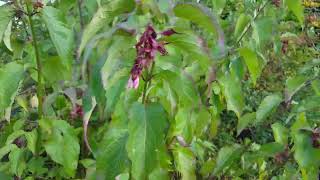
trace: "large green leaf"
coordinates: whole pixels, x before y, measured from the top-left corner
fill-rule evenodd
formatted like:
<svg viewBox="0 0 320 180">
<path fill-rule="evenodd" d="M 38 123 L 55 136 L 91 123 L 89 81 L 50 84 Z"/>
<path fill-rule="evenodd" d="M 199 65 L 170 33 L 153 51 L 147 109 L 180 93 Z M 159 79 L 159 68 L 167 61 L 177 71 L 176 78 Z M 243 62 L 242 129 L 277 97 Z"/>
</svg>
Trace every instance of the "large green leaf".
<svg viewBox="0 0 320 180">
<path fill-rule="evenodd" d="M 167 123 L 166 114 L 163 109 L 161 105 L 157 104 L 149 104 L 145 105 L 138 103 L 134 103 L 131 108 L 129 114 L 130 119 L 129 124 L 129 136 L 127 146 L 128 155 L 132 163 L 132 170 L 131 168 L 133 178 L 138 179 L 145 179 L 148 175 L 154 169 L 157 164 L 157 151 L 159 151 L 164 144 L 165 131 L 167 127 Z"/>
<path fill-rule="evenodd" d="M 182 18 L 187 19 L 197 24 L 208 31 L 213 33 L 219 36 L 219 40 L 222 41 L 224 40 L 223 33 L 219 24 L 218 19 L 214 14 L 213 12 L 210 12 L 210 10 L 200 4 L 192 3 L 180 3 L 175 6 L 173 10 L 176 16 Z"/>
<path fill-rule="evenodd" d="M 43 75 L 46 80 L 47 83 L 56 83 L 63 80 L 70 80 L 72 71 L 70 69 L 66 69 L 65 67 L 61 61 L 58 56 L 53 56 L 51 57 L 50 57 L 43 62 Z"/>
<path fill-rule="evenodd" d="M 93 38 L 96 33 L 100 31 L 103 27 L 107 26 L 112 20 L 115 17 L 124 13 L 128 13 L 132 11 L 133 10 L 135 6 L 135 2 L 132 0 L 118 0 L 114 1 L 109 1 L 104 4 L 100 7 L 99 8 L 93 17 L 90 22 L 86 27 L 83 33 L 78 53 L 80 55 L 89 41 Z"/>
<path fill-rule="evenodd" d="M 254 123 L 256 118 L 256 113 L 254 112 L 252 113 L 248 113 L 244 115 L 240 118 L 239 117 L 237 128 L 237 134 L 239 135 L 242 131 L 243 130 L 249 125 Z"/>
<path fill-rule="evenodd" d="M 62 15 L 62 14 L 59 10 L 54 8 L 50 6 L 45 6 L 45 7 L 42 12 L 42 17 L 47 27 L 52 41 L 62 62 L 65 66 L 66 68 L 70 68 L 70 67 L 72 60 L 73 49 L 74 41 L 74 37 L 73 32 L 63 20 Z"/>
<path fill-rule="evenodd" d="M 272 19 L 268 17 L 269 18 L 264 17 L 266 18 L 262 18 L 254 22 L 253 27 L 253 37 L 255 40 L 257 44 L 260 48 L 263 48 L 264 46 L 268 41 L 271 42 L 273 26 L 273 23 Z"/>
<path fill-rule="evenodd" d="M 176 93 L 179 97 L 179 102 L 181 105 L 192 106 L 198 105 L 200 99 L 196 88 L 195 88 L 193 80 L 188 77 L 183 71 L 174 72 L 166 70 L 161 72 L 160 71 L 159 75 L 163 80 L 168 82 L 170 86 Z"/>
<path fill-rule="evenodd" d="M 302 4 L 302 0 L 285 0 L 285 3 L 289 10 L 292 11 L 297 18 L 300 24 L 303 25 L 304 21 L 304 8 Z"/>
<path fill-rule="evenodd" d="M 45 140 L 43 144 L 45 149 L 47 153 L 51 158 L 54 161 L 58 163 L 63 166 L 64 173 L 69 177 L 73 177 L 75 175 L 78 164 L 78 160 L 80 151 L 80 147 L 78 138 L 75 129 L 71 126 L 65 121 L 61 120 L 47 119 L 43 119 L 39 121 L 40 127 L 43 131 L 43 135 Z"/>
<path fill-rule="evenodd" d="M 231 110 L 235 112 L 238 117 L 240 117 L 242 113 L 244 106 L 244 100 L 242 92 L 241 82 L 235 77 L 231 75 L 229 74 L 231 73 L 225 73 L 224 75 L 218 78 L 219 83 L 222 85 L 223 89 L 223 93 L 225 97 L 227 102 L 227 106 L 228 110 Z"/>
<path fill-rule="evenodd" d="M 5 32 L 13 15 L 13 10 L 12 6 L 8 5 L 2 5 L 4 6 L 0 6 L 0 43 L 2 42 L 4 35 Z"/>
<path fill-rule="evenodd" d="M 236 144 L 229 146 L 224 147 L 219 150 L 216 162 L 216 166 L 213 172 L 214 175 L 220 174 L 224 169 L 230 167 L 235 160 L 240 157 L 241 153 L 241 149 L 240 145 Z"/>
<path fill-rule="evenodd" d="M 129 164 L 129 160 L 127 155 L 126 146 L 127 141 L 128 137 L 128 129 L 111 128 L 105 135 L 102 141 L 99 143 L 97 157 L 97 177 L 101 179 L 112 180 L 120 173 L 125 171 Z"/>
<path fill-rule="evenodd" d="M 181 147 L 175 147 L 177 148 L 173 149 L 173 154 L 176 165 L 177 170 L 181 173 L 182 177 L 182 180 L 196 180 L 195 169 L 196 171 L 196 161 L 193 152 L 187 148 Z"/>
<path fill-rule="evenodd" d="M 9 155 L 10 167 L 11 173 L 16 175 L 20 178 L 26 168 L 25 155 L 25 153 L 24 149 L 17 148 L 13 150 L 12 150 L 10 154 Z"/>
<path fill-rule="evenodd" d="M 1 83 L 0 90 L 0 118 L 2 118 L 5 113 L 6 109 L 11 107 L 12 104 L 19 88 L 20 83 L 22 80 L 24 72 L 24 66 L 15 62 L 14 62 L 6 64 L 3 68 L 0 68 L 0 85 Z M 6 119 L 9 121 L 11 119 L 7 115 Z M 11 113 L 10 111 L 9 114 Z"/>
<path fill-rule="evenodd" d="M 271 114 L 274 109 L 276 109 L 281 102 L 282 101 L 282 97 L 280 95 L 276 94 L 272 94 L 264 98 L 260 105 L 259 105 L 258 109 L 256 113 L 256 123 L 260 123 L 261 122 Z"/>
<path fill-rule="evenodd" d="M 163 39 L 171 45 L 178 49 L 180 49 L 187 54 L 194 60 L 199 63 L 202 69 L 207 70 L 210 64 L 210 60 L 209 55 L 206 51 L 205 48 L 200 42 L 198 37 L 189 32 L 185 34 L 177 34 L 163 38 Z"/>
<path fill-rule="evenodd" d="M 248 48 L 241 48 L 239 51 L 240 55 L 244 58 L 245 61 L 251 76 L 253 84 L 255 85 L 257 80 L 259 77 L 262 71 L 264 64 L 260 59 L 255 52 Z"/>
</svg>

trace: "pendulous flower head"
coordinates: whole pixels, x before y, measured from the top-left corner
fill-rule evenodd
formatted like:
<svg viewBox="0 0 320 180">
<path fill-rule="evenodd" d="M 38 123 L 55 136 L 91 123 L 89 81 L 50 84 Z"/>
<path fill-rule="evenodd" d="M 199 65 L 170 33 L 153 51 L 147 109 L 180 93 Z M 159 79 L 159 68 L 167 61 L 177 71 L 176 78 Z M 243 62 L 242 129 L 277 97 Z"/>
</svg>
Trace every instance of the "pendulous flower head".
<svg viewBox="0 0 320 180">
<path fill-rule="evenodd" d="M 139 79 L 142 73 L 142 71 L 150 66 L 154 60 L 156 53 L 157 52 L 158 52 L 162 55 L 166 55 L 168 53 L 167 52 L 164 46 L 167 43 L 163 42 L 159 42 L 157 39 L 157 34 L 154 29 L 151 25 L 148 25 L 142 36 L 140 38 L 138 42 L 135 46 L 137 54 L 134 65 L 133 66 L 131 70 L 131 75 L 128 81 L 127 88 L 132 88 L 137 89 L 139 85 Z M 167 31 L 169 32 L 164 34 L 172 35 L 174 33 L 170 31 L 174 31 L 172 29 Z"/>
</svg>

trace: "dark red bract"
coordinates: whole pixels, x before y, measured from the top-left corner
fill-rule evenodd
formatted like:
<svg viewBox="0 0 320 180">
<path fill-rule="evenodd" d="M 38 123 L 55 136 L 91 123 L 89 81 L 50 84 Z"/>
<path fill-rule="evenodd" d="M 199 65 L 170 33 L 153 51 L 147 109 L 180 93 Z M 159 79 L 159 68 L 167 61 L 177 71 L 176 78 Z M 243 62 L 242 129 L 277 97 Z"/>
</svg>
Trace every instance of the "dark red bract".
<svg viewBox="0 0 320 180">
<path fill-rule="evenodd" d="M 81 118 L 82 118 L 84 113 L 83 114 L 83 110 L 82 106 L 81 106 L 77 104 L 73 109 L 70 114 L 72 119 Z"/>
<path fill-rule="evenodd" d="M 128 81 L 127 88 L 132 88 L 137 89 L 139 85 L 139 79 L 142 73 L 143 69 L 148 68 L 150 65 L 154 60 L 156 53 L 157 52 L 158 52 L 162 55 L 166 55 L 167 53 L 166 49 L 164 47 L 165 43 L 163 42 L 158 42 L 156 38 L 157 38 L 157 34 L 151 25 L 148 25 L 145 31 L 141 37 L 140 36 L 139 42 L 135 45 L 136 49 L 137 55 L 135 62 L 131 70 L 131 75 Z"/>
</svg>

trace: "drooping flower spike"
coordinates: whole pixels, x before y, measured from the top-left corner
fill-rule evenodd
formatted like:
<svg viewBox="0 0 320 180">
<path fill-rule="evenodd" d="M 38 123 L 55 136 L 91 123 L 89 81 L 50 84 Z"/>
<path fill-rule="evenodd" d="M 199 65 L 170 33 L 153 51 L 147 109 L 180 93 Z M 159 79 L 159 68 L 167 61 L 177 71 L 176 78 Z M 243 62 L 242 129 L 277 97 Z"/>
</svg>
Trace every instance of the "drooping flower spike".
<svg viewBox="0 0 320 180">
<path fill-rule="evenodd" d="M 158 42 L 156 38 L 157 38 L 157 34 L 154 29 L 151 25 L 148 25 L 142 36 L 140 37 L 139 41 L 135 46 L 137 54 L 137 56 L 135 60 L 135 62 L 131 70 L 131 74 L 130 77 L 128 81 L 127 88 L 132 88 L 137 89 L 139 85 L 139 79 L 142 73 L 143 69 L 147 69 L 152 63 L 154 60 L 156 53 L 157 52 L 158 52 L 162 55 L 166 55 L 168 53 L 167 52 L 164 46 L 167 43 L 163 42 Z M 165 36 L 168 36 L 176 33 L 173 29 L 169 29 L 169 30 L 162 32 L 161 34 Z"/>
</svg>

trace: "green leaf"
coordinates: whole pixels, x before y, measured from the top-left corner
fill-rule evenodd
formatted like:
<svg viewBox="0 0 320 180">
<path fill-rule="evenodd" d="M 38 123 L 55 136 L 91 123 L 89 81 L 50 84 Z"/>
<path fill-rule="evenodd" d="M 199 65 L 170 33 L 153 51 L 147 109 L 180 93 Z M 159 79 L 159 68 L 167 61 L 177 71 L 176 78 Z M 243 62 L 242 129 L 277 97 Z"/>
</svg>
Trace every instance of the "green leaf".
<svg viewBox="0 0 320 180">
<path fill-rule="evenodd" d="M 26 164 L 25 160 L 24 155 L 25 154 L 24 149 L 17 148 L 13 150 L 12 150 L 10 154 L 9 155 L 10 167 L 11 173 L 16 175 L 20 178 L 26 168 Z"/>
<path fill-rule="evenodd" d="M 75 174 L 77 168 L 79 155 L 80 151 L 80 147 L 77 135 L 76 130 L 65 121 L 61 120 L 47 119 L 43 119 L 39 121 L 40 127 L 43 131 L 43 136 L 45 136 L 45 141 L 43 144 L 47 153 L 51 158 L 54 161 L 58 163 L 63 166 L 63 170 L 68 177 L 73 177 Z"/>
<path fill-rule="evenodd" d="M 118 101 L 120 97 L 121 93 L 125 91 L 129 76 L 130 76 L 129 73 L 130 73 L 128 69 L 122 69 L 114 73 L 113 76 L 111 80 L 107 83 L 106 88 L 106 95 L 105 93 L 107 100 L 107 107 L 108 111 L 113 111 L 115 106 Z"/>
<path fill-rule="evenodd" d="M 127 145 L 128 156 L 132 162 L 132 174 L 133 178 L 138 179 L 145 179 L 148 175 L 155 168 L 157 156 L 157 151 L 164 145 L 164 141 L 165 131 L 167 127 L 167 123 L 166 114 L 163 109 L 161 105 L 157 104 L 149 104 L 145 105 L 138 103 L 134 103 L 129 112 L 129 137 Z"/>
<path fill-rule="evenodd" d="M 0 7 L 0 44 L 2 41 L 4 36 L 5 30 L 6 32 L 7 26 L 8 26 L 13 15 L 13 10 L 12 6 L 8 5 L 3 5 L 1 6 Z"/>
<path fill-rule="evenodd" d="M 213 8 L 218 12 L 216 13 L 221 14 L 226 4 L 226 0 L 212 0 Z"/>
<path fill-rule="evenodd" d="M 298 114 L 296 120 L 292 126 L 291 127 L 291 136 L 294 136 L 294 134 L 298 133 L 300 129 L 311 129 L 311 128 L 306 118 L 306 116 L 305 112 L 301 112 L 303 113 Z"/>
<path fill-rule="evenodd" d="M 116 180 L 129 180 L 130 175 L 128 174 L 130 173 L 121 173 L 123 174 L 119 174 L 116 178 Z"/>
<path fill-rule="evenodd" d="M 320 96 L 320 79 L 312 81 L 312 87 L 315 92 L 316 95 L 319 96 Z"/>
<path fill-rule="evenodd" d="M 179 97 L 179 104 L 189 106 L 193 106 L 199 102 L 199 98 L 198 93 L 194 86 L 194 82 L 183 72 L 180 71 L 176 72 L 166 70 L 160 72 L 159 75 L 163 80 L 168 82 L 170 86 L 175 92 Z"/>
<path fill-rule="evenodd" d="M 206 132 L 207 128 L 207 127 L 211 121 L 211 115 L 205 108 L 201 108 L 198 113 L 197 111 L 194 120 L 196 125 L 195 125 L 194 129 L 194 133 L 197 137 L 201 137 Z"/>
<path fill-rule="evenodd" d="M 263 157 L 273 157 L 278 153 L 283 152 L 285 150 L 285 146 L 282 144 L 276 142 L 272 142 L 272 143 L 263 144 L 260 148 L 258 152 L 258 156 Z"/>
<path fill-rule="evenodd" d="M 49 169 L 45 168 L 45 164 L 46 158 L 39 156 L 41 157 L 34 157 L 30 159 L 32 160 L 29 160 L 27 164 L 28 168 L 27 166 L 28 171 L 29 171 L 34 175 L 41 175 L 48 172 L 48 170 Z"/>
<path fill-rule="evenodd" d="M 13 51 L 11 44 L 11 33 L 12 25 L 12 21 L 10 21 L 7 27 L 7 28 L 4 33 L 3 41 L 7 48 L 11 51 Z"/>
<path fill-rule="evenodd" d="M 150 174 L 148 179 L 151 180 L 170 180 L 169 176 L 168 171 L 161 168 L 157 168 L 153 170 L 151 174 Z"/>
<path fill-rule="evenodd" d="M 9 144 L 1 148 L 0 149 L 0 159 L 1 159 L 10 152 L 13 151 L 13 150 L 19 148 L 14 144 Z"/>
<path fill-rule="evenodd" d="M 65 66 L 66 68 L 70 68 L 72 60 L 73 47 L 74 43 L 74 37 L 73 32 L 68 26 L 62 19 L 62 14 L 59 10 L 54 8 L 50 6 L 45 6 L 42 12 L 42 17 L 47 27 L 52 41 L 55 47 L 62 62 Z"/>
<path fill-rule="evenodd" d="M 215 166 L 215 160 L 211 159 L 207 160 L 209 161 L 204 162 L 204 163 L 201 168 L 200 172 L 202 176 L 206 176 L 210 174 L 213 170 Z"/>
<path fill-rule="evenodd" d="M 253 27 L 253 37 L 256 42 L 258 46 L 258 47 L 263 48 L 266 43 L 271 40 L 272 37 L 273 23 L 272 19 L 268 17 L 269 18 L 264 17 L 266 18 L 262 18 L 254 22 Z"/>
<path fill-rule="evenodd" d="M 270 115 L 273 111 L 274 110 L 278 107 L 282 100 L 282 97 L 280 95 L 276 94 L 272 94 L 264 98 L 260 105 L 259 105 L 258 109 L 256 113 L 256 123 L 260 123 Z"/>
<path fill-rule="evenodd" d="M 175 147 L 173 150 L 174 162 L 175 160 L 177 170 L 182 174 L 182 180 L 196 180 L 195 169 L 196 171 L 196 160 L 192 151 L 187 148 L 181 147 Z"/>
<path fill-rule="evenodd" d="M 235 28 L 234 34 L 237 39 L 240 35 L 241 35 L 245 28 L 248 24 L 250 22 L 251 18 L 249 15 L 244 14 L 240 14 L 237 20 L 237 22 Z"/>
<path fill-rule="evenodd" d="M 10 107 L 11 107 L 18 90 L 23 77 L 24 71 L 24 66 L 15 62 L 12 62 L 7 64 L 2 68 L 0 68 L 0 85 L 1 83 L 0 90 L 0 119 L 4 114 L 6 109 Z M 10 119 L 7 118 L 8 122 Z"/>
<path fill-rule="evenodd" d="M 191 143 L 193 136 L 193 131 L 194 123 L 192 123 L 191 116 L 193 113 L 190 109 L 186 108 L 179 108 L 179 109 L 175 117 L 175 124 L 174 129 L 173 136 L 182 136 L 184 140 L 188 143 Z"/>
<path fill-rule="evenodd" d="M 226 146 L 222 148 L 219 150 L 216 162 L 216 166 L 213 172 L 214 175 L 218 175 L 219 174 L 225 169 L 231 166 L 234 161 L 240 157 L 241 153 L 241 149 L 240 145 L 236 144 L 235 144 L 231 146 Z"/>
<path fill-rule="evenodd" d="M 292 77 L 291 77 L 286 80 L 286 87 L 285 94 L 286 98 L 285 96 L 286 101 L 287 101 L 291 100 L 292 96 L 297 92 L 304 86 L 306 81 L 307 81 L 307 77 L 300 75 Z"/>
<path fill-rule="evenodd" d="M 310 140 L 310 136 L 305 132 L 303 132 L 299 131 L 294 134 L 294 149 L 295 149 L 294 153 L 294 157 L 297 162 L 298 163 L 300 168 L 310 168 L 314 167 L 318 168 L 320 164 L 320 150 L 318 149 L 313 148 L 312 144 Z"/>
<path fill-rule="evenodd" d="M 179 49 L 190 56 L 194 61 L 199 62 L 201 67 L 203 70 L 207 70 L 208 66 L 210 65 L 210 61 L 209 54 L 205 51 L 205 47 L 199 42 L 199 37 L 188 32 L 187 34 L 177 34 L 165 37 L 163 39 L 175 48 Z"/>
<path fill-rule="evenodd" d="M 235 77 L 230 75 L 229 73 L 225 73 L 223 76 L 218 78 L 219 83 L 222 85 L 223 89 L 223 93 L 225 97 L 227 102 L 227 106 L 228 110 L 231 110 L 235 112 L 238 117 L 240 117 L 242 113 L 244 106 L 244 101 L 241 84 L 240 80 L 239 80 Z"/>
<path fill-rule="evenodd" d="M 275 141 L 284 145 L 287 145 L 288 143 L 289 132 L 287 128 L 282 125 L 282 124 L 278 122 L 271 125 L 272 128 Z"/>
<path fill-rule="evenodd" d="M 81 41 L 79 48 L 78 54 L 81 55 L 82 52 L 89 41 L 93 38 L 96 33 L 100 31 L 103 27 L 107 25 L 111 22 L 113 18 L 124 13 L 128 13 L 132 11 L 134 9 L 135 5 L 135 4 L 134 0 L 118 0 L 116 1 L 109 1 L 101 6 L 97 11 L 90 22 L 86 27 L 83 33 Z"/>
<path fill-rule="evenodd" d="M 111 180 L 115 179 L 116 176 L 122 172 L 124 172 L 129 165 L 129 161 L 126 149 L 126 145 L 128 137 L 128 129 L 111 128 L 105 135 L 102 141 L 99 143 L 97 157 L 97 176 L 101 179 Z"/>
<path fill-rule="evenodd" d="M 200 4 L 192 3 L 180 3 L 175 6 L 173 10 L 176 16 L 182 18 L 189 20 L 197 24 L 201 27 L 205 29 L 209 32 L 211 32 L 220 36 L 220 39 L 223 34 L 218 22 L 218 18 L 215 16 L 213 12 L 210 12 L 210 10 Z"/>
<path fill-rule="evenodd" d="M 34 129 L 34 130 L 30 132 L 26 132 L 25 135 L 25 136 L 27 140 L 27 146 L 30 151 L 34 154 L 35 154 L 37 141 L 38 137 L 38 134 L 36 129 Z"/>
<path fill-rule="evenodd" d="M 9 135 L 6 141 L 6 145 L 8 145 L 14 142 L 14 140 L 24 135 L 25 133 L 25 131 L 21 130 L 17 130 L 15 131 L 11 134 Z"/>
<path fill-rule="evenodd" d="M 252 113 L 248 113 L 244 115 L 241 117 L 240 118 L 238 121 L 237 130 L 237 135 L 239 135 L 242 131 L 243 130 L 250 124 L 253 124 L 255 121 L 256 117 L 256 113 L 254 112 Z"/>
<path fill-rule="evenodd" d="M 250 75 L 252 79 L 253 84 L 255 85 L 257 80 L 259 77 L 262 71 L 263 67 L 264 66 L 262 61 L 260 60 L 255 52 L 248 48 L 241 48 L 239 51 L 240 54 L 244 59 L 250 73 Z"/>
<path fill-rule="evenodd" d="M 56 83 L 62 80 L 70 80 L 71 78 L 72 73 L 71 69 L 66 69 L 65 67 L 58 56 L 54 56 L 50 57 L 43 62 L 43 75 L 46 80 L 48 80 L 45 82 L 52 83 L 50 84 Z"/>
<path fill-rule="evenodd" d="M 304 8 L 302 4 L 302 0 L 285 0 L 285 3 L 289 10 L 292 11 L 297 18 L 300 24 L 303 25 L 304 23 Z"/>
</svg>

